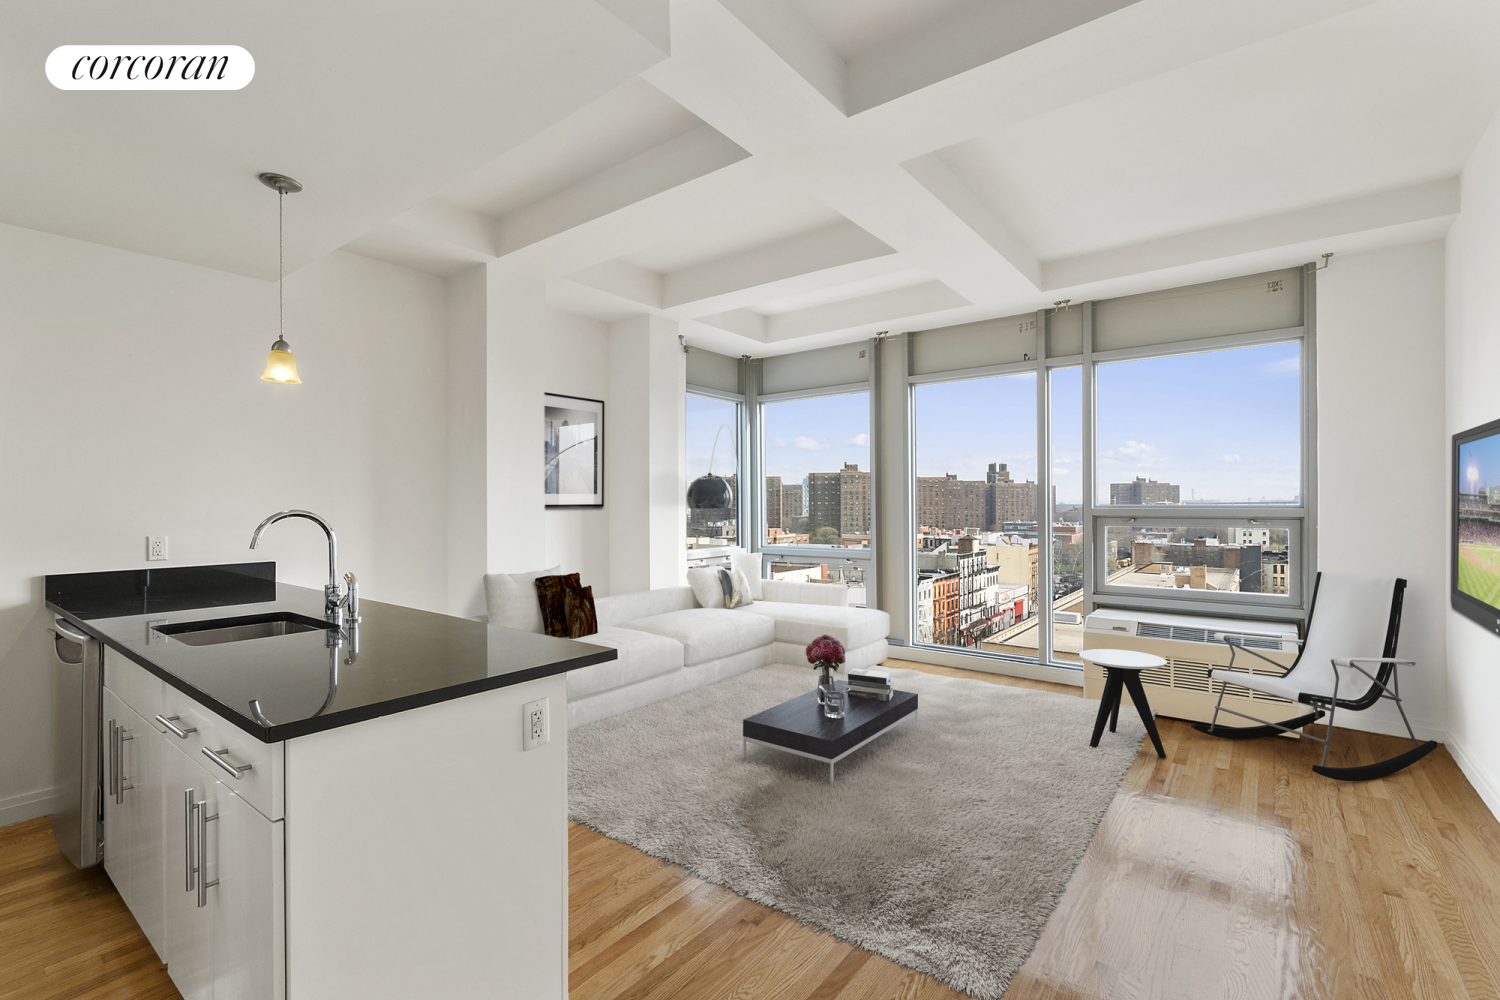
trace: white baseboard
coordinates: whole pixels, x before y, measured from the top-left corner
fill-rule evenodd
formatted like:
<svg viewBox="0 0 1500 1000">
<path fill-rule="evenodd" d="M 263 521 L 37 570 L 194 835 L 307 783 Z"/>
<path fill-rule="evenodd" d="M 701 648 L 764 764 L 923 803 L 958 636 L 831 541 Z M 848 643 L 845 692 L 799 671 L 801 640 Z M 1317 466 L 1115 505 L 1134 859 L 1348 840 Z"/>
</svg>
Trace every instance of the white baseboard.
<svg viewBox="0 0 1500 1000">
<path fill-rule="evenodd" d="M 60 806 L 64 792 L 61 788 L 48 788 L 12 796 L 0 800 L 0 827 L 8 826 L 41 816 L 50 815 Z"/>
<path fill-rule="evenodd" d="M 1450 753 L 1458 764 L 1461 770 L 1494 816 L 1500 820 L 1500 781 L 1469 754 L 1460 742 L 1450 741 L 1446 744 Z"/>
</svg>

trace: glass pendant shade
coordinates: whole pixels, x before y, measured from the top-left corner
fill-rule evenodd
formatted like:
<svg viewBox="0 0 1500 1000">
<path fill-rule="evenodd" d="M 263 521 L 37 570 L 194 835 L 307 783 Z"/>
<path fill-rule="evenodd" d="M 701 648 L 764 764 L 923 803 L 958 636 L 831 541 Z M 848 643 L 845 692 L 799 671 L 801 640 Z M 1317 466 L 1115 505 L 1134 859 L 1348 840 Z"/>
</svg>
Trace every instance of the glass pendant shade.
<svg viewBox="0 0 1500 1000">
<path fill-rule="evenodd" d="M 689 509 L 704 510 L 729 510 L 733 503 L 733 490 L 727 480 L 715 475 L 709 474 L 696 479 L 691 483 L 687 492 L 687 505 Z"/>
<path fill-rule="evenodd" d="M 287 384 L 300 384 L 301 380 L 298 375 L 295 356 L 290 350 L 290 345 L 283 339 L 278 338 L 272 346 L 268 356 L 267 366 L 261 378 L 266 381 Z"/>
</svg>

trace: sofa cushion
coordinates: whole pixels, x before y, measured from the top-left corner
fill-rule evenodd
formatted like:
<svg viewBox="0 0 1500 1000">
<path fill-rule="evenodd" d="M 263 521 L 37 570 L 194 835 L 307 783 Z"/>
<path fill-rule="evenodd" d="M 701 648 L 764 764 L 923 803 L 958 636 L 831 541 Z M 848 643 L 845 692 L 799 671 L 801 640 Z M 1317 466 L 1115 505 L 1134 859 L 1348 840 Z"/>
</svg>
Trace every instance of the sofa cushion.
<svg viewBox="0 0 1500 1000">
<path fill-rule="evenodd" d="M 556 575 L 560 570 L 560 565 L 546 569 L 512 574 L 489 574 L 484 577 L 489 624 L 538 633 L 545 631 L 534 582 L 537 577 Z"/>
<path fill-rule="evenodd" d="M 568 674 L 568 695 L 570 699 L 590 696 L 682 669 L 684 665 L 684 649 L 681 643 L 664 636 L 645 631 L 606 627 L 580 640 L 593 644 L 615 648 L 618 652 L 618 659 L 572 670 Z"/>
<path fill-rule="evenodd" d="M 844 645 L 847 651 L 887 638 L 890 630 L 890 618 L 886 612 L 875 609 L 762 601 L 732 612 L 764 616 L 775 621 L 775 637 L 777 641 L 805 645 L 821 635 L 830 635 Z"/>
<path fill-rule="evenodd" d="M 696 608 L 698 605 L 691 589 L 688 585 L 627 593 L 613 596 L 595 597 L 596 616 L 599 626 L 620 626 L 629 621 L 681 610 Z"/>
<path fill-rule="evenodd" d="M 640 630 L 669 638 L 683 644 L 685 666 L 691 666 L 771 644 L 775 637 L 775 623 L 768 617 L 752 615 L 749 611 L 761 605 L 757 604 L 738 610 L 697 608 L 652 616 L 621 623 L 621 628 Z"/>
</svg>

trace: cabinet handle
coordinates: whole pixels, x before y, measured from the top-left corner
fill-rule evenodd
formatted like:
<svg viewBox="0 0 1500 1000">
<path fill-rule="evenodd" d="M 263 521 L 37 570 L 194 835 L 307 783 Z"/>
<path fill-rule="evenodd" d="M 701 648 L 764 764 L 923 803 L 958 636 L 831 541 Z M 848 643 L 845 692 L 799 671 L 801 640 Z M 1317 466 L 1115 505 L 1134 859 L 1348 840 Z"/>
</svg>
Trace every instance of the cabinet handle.
<svg viewBox="0 0 1500 1000">
<path fill-rule="evenodd" d="M 252 770 L 251 764 L 236 766 L 225 759 L 222 755 L 228 753 L 228 748 L 221 749 L 216 752 L 205 746 L 200 752 L 205 756 L 236 779 L 241 779 L 243 773 Z"/>
<path fill-rule="evenodd" d="M 190 892 L 195 888 L 195 878 L 196 868 L 194 864 L 192 847 L 193 837 L 193 823 L 194 813 L 197 807 L 194 789 L 186 789 L 184 793 L 184 844 L 185 866 L 185 891 Z"/>
<path fill-rule="evenodd" d="M 207 823 L 218 820 L 218 815 L 207 816 L 207 800 L 196 804 L 197 816 L 198 890 L 197 907 L 204 908 L 207 904 L 207 889 L 218 885 L 220 880 L 216 879 L 209 881 L 207 877 Z"/>
<path fill-rule="evenodd" d="M 107 724 L 108 734 L 109 774 L 108 794 L 115 799 L 118 805 L 118 761 L 116 736 L 117 727 L 115 719 L 110 719 Z"/>
<path fill-rule="evenodd" d="M 189 733 L 197 732 L 196 727 L 184 729 L 174 724 L 180 717 L 178 714 L 167 718 L 159 714 L 155 716 L 155 720 L 180 739 L 186 739 Z"/>
<path fill-rule="evenodd" d="M 135 736 L 127 735 L 128 730 L 122 726 L 117 726 L 115 731 L 118 750 L 117 755 L 117 804 L 123 804 L 125 791 L 134 789 L 134 784 L 125 784 L 129 777 L 125 772 L 123 754 L 124 756 L 124 742 L 135 740 Z"/>
</svg>

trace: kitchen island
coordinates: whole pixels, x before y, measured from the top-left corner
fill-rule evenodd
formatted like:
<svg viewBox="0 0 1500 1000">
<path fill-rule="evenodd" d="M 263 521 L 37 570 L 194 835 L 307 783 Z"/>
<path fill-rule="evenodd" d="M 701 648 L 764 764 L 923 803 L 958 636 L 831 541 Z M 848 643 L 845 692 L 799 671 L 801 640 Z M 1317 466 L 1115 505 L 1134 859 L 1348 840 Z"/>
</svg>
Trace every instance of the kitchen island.
<svg viewBox="0 0 1500 1000">
<path fill-rule="evenodd" d="M 370 601 L 360 607 L 360 621 L 327 622 L 322 592 L 276 582 L 272 563 L 48 576 L 47 607 L 103 644 L 104 864 L 185 998 L 462 997 L 566 998 L 566 725 L 550 723 L 565 718 L 566 671 L 615 658 L 616 650 Z"/>
</svg>

